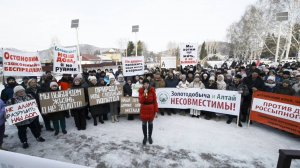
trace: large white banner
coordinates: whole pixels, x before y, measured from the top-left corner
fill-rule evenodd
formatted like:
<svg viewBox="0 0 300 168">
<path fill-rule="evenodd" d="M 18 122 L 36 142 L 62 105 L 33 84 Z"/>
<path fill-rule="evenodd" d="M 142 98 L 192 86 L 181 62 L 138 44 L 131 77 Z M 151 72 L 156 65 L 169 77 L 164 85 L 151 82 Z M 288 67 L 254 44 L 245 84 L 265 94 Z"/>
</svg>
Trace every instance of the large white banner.
<svg viewBox="0 0 300 168">
<path fill-rule="evenodd" d="M 42 76 L 43 73 L 40 58 L 37 52 L 24 52 L 20 51 L 4 50 L 3 53 L 3 70 L 4 76 Z"/>
<path fill-rule="evenodd" d="M 37 104 L 35 99 L 32 100 L 16 104 L 10 105 L 5 107 L 6 117 L 6 119 L 9 125 L 12 125 L 29 119 L 35 117 L 39 116 L 40 114 Z"/>
<path fill-rule="evenodd" d="M 0 167 L 3 168 L 50 168 L 87 168 L 87 167 L 79 165 L 77 165 L 69 163 L 61 162 L 59 161 L 42 158 L 18 153 L 10 152 L 4 150 L 0 150 Z"/>
<path fill-rule="evenodd" d="M 220 113 L 233 115 L 238 116 L 240 111 L 241 95 L 237 91 L 215 90 L 208 89 L 190 88 L 186 89 L 168 88 L 157 88 L 156 91 L 157 99 L 159 108 L 166 108 L 189 109 L 204 110 L 206 111 Z"/>
<path fill-rule="evenodd" d="M 140 56 L 136 57 L 132 56 L 133 57 L 123 57 L 122 60 L 123 70 L 124 76 L 128 76 L 143 75 L 144 73 L 144 56 Z"/>
<path fill-rule="evenodd" d="M 180 50 L 180 65 L 196 65 L 198 60 L 198 48 L 197 44 L 188 43 L 188 44 L 181 45 Z"/>
<path fill-rule="evenodd" d="M 77 49 L 76 47 L 66 48 L 55 46 L 53 51 L 54 55 L 53 60 L 53 72 L 59 74 L 77 74 L 79 73 L 78 58 Z"/>
<path fill-rule="evenodd" d="M 161 57 L 161 68 L 164 68 L 168 69 L 172 68 L 176 68 L 176 57 L 174 56 L 175 57 L 169 56 L 171 57 Z"/>
</svg>

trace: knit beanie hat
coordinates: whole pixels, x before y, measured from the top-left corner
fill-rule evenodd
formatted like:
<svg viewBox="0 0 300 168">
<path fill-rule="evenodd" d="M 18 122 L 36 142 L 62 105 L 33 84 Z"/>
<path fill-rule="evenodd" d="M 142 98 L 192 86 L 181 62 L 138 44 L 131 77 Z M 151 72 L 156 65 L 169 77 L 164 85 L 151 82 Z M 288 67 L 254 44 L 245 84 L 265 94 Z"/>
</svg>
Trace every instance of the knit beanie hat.
<svg viewBox="0 0 300 168">
<path fill-rule="evenodd" d="M 58 86 L 57 82 L 51 82 L 50 85 L 50 87 L 57 86 Z"/>
<path fill-rule="evenodd" d="M 266 79 L 269 80 L 271 80 L 275 82 L 275 76 L 270 76 Z"/>
<path fill-rule="evenodd" d="M 14 92 L 14 94 L 20 91 L 25 91 L 24 87 L 20 85 L 16 85 L 18 86 L 15 86 L 13 90 Z"/>
</svg>

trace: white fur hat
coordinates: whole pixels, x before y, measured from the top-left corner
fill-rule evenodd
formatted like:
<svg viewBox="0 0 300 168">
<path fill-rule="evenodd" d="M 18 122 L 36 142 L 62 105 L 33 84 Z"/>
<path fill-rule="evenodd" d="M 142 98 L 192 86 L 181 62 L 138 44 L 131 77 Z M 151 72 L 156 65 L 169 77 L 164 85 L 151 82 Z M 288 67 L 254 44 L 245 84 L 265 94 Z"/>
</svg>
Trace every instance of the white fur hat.
<svg viewBox="0 0 300 168">
<path fill-rule="evenodd" d="M 55 85 L 58 86 L 57 82 L 51 82 L 50 85 L 50 87 L 55 86 Z"/>
<path fill-rule="evenodd" d="M 269 80 L 271 80 L 275 82 L 275 76 L 270 76 L 266 79 Z"/>
<path fill-rule="evenodd" d="M 24 91 L 25 90 L 23 86 L 19 85 L 18 85 L 16 86 L 15 86 L 13 90 L 15 94 L 16 93 L 19 91 L 23 91 L 22 90 Z"/>
<path fill-rule="evenodd" d="M 94 76 L 89 76 L 88 79 L 89 81 L 96 80 L 98 79 Z"/>
</svg>

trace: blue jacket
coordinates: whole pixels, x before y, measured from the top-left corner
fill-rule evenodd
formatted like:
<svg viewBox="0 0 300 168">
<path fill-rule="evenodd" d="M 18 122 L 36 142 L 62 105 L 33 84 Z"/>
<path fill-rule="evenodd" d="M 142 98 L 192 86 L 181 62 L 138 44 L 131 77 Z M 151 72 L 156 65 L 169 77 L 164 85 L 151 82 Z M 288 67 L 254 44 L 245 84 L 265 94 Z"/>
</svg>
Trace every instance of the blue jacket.
<svg viewBox="0 0 300 168">
<path fill-rule="evenodd" d="M 0 126 L 2 126 L 5 122 L 6 118 L 5 120 L 5 104 L 0 98 Z"/>
</svg>

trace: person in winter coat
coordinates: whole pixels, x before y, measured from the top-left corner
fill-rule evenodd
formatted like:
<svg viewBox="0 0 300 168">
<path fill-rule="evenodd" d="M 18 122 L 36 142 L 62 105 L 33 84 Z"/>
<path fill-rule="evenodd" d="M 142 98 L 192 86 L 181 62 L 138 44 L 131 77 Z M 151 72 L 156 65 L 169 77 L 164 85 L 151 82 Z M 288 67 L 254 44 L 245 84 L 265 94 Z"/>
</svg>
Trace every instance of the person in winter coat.
<svg viewBox="0 0 300 168">
<path fill-rule="evenodd" d="M 208 86 L 204 88 L 208 89 L 212 89 L 217 90 L 217 83 L 215 81 L 215 76 L 210 76 L 208 85 L 206 85 Z M 215 116 L 215 113 L 210 111 L 209 111 L 204 110 L 202 111 L 205 116 L 205 119 L 208 120 L 209 120 Z"/>
<path fill-rule="evenodd" d="M 26 89 L 28 85 L 28 82 L 29 78 L 27 77 L 23 77 L 22 79 L 22 83 L 20 85 L 24 88 Z"/>
<path fill-rule="evenodd" d="M 189 88 L 189 84 L 190 84 L 186 79 L 186 75 L 183 74 L 181 78 L 181 80 L 176 87 L 177 88 L 186 88 L 184 89 Z"/>
<path fill-rule="evenodd" d="M 165 80 L 166 86 L 166 88 L 176 88 L 179 82 L 179 80 L 175 78 L 173 73 L 171 72 L 169 72 L 168 75 L 167 79 Z M 176 114 L 177 110 L 175 109 L 164 109 L 166 110 L 168 115 L 171 115 L 171 113 Z"/>
<path fill-rule="evenodd" d="M 112 123 L 117 122 L 119 122 L 118 118 L 117 114 L 118 116 L 118 104 L 120 104 L 120 102 L 118 101 L 116 102 L 112 102 L 109 104 L 110 106 L 111 117 Z M 117 84 L 114 77 L 111 77 L 110 80 L 110 84 L 109 82 L 108 86 L 117 86 Z"/>
<path fill-rule="evenodd" d="M 39 110 L 41 111 L 40 107 L 39 94 L 42 90 L 41 89 L 37 84 L 37 80 L 34 78 L 33 78 L 29 80 L 27 84 L 28 86 L 26 90 L 25 89 L 26 94 L 31 95 L 36 101 L 38 105 Z M 53 127 L 52 129 L 51 126 L 50 121 L 47 116 L 48 115 L 42 114 L 42 117 L 44 121 L 45 127 L 47 131 L 54 131 Z M 35 121 L 37 125 L 41 128 L 38 116 Z"/>
<path fill-rule="evenodd" d="M 41 135 L 40 129 L 36 123 L 34 121 L 36 117 L 14 124 L 17 126 L 18 131 L 18 135 L 20 140 L 23 145 L 24 150 L 25 149 L 29 147 L 27 140 L 27 128 L 29 127 L 36 140 L 40 142 L 44 142 L 45 140 Z M 14 88 L 14 94 L 13 98 L 9 99 L 7 103 L 7 106 L 24 102 L 34 99 L 31 96 L 26 94 L 25 89 L 21 86 L 19 85 Z"/>
<path fill-rule="evenodd" d="M 264 91 L 265 85 L 264 87 L 264 82 L 260 77 L 258 74 L 259 74 L 259 71 L 253 71 L 251 75 L 249 77 L 245 78 L 244 77 L 243 83 L 248 87 L 249 91 L 249 95 L 244 97 L 243 112 L 245 115 L 246 113 L 246 117 L 242 118 L 241 119 L 242 122 L 246 122 L 249 111 L 248 113 L 251 104 L 252 98 L 253 91 L 254 92 L 258 90 L 263 91 Z"/>
<path fill-rule="evenodd" d="M 295 92 L 290 85 L 290 80 L 286 80 L 288 79 L 282 81 L 282 85 L 281 85 L 277 88 L 276 89 L 274 92 L 274 93 L 286 95 L 293 96 L 295 95 Z"/>
<path fill-rule="evenodd" d="M 89 77 L 85 78 L 82 74 L 77 74 L 79 75 L 75 76 L 81 80 L 81 85 L 84 89 L 85 94 L 89 93 L 88 92 L 89 82 L 88 84 L 88 80 L 87 78 Z M 87 104 L 87 107 L 86 105 L 84 109 L 85 113 L 85 117 L 88 121 L 89 120 L 92 118 L 90 117 L 89 116 L 89 107 Z M 86 99 L 88 103 L 88 95 L 86 95 Z"/>
<path fill-rule="evenodd" d="M 100 103 L 99 105 L 89 106 L 90 112 L 94 121 L 94 126 L 97 126 L 98 120 L 97 122 L 97 117 L 99 117 L 99 121 L 102 125 L 104 122 L 102 116 L 103 114 L 101 108 L 102 105 Z M 90 76 L 88 77 L 89 83 L 90 81 L 89 87 L 98 87 L 101 85 L 97 82 L 97 78 L 94 76 Z"/>
<path fill-rule="evenodd" d="M 217 89 L 220 90 L 226 90 L 226 86 L 227 86 L 224 80 L 224 76 L 222 75 L 218 75 L 217 78 L 217 82 L 216 80 L 217 85 Z"/>
<path fill-rule="evenodd" d="M 209 83 L 210 74 L 209 74 L 206 72 L 204 72 L 201 76 L 201 80 L 204 85 L 205 85 L 206 88 Z"/>
<path fill-rule="evenodd" d="M 154 75 L 154 86 L 156 89 L 159 88 L 164 88 L 166 85 L 164 79 L 162 77 L 161 73 L 157 71 Z M 161 109 L 160 107 L 159 112 L 163 117 L 165 110 L 166 109 Z"/>
<path fill-rule="evenodd" d="M 295 96 L 300 97 L 300 72 L 296 74 L 295 77 L 297 81 L 292 87 L 293 88 L 295 92 Z"/>
<path fill-rule="evenodd" d="M 0 98 L 0 150 L 4 149 L 2 147 L 4 135 L 5 129 L 5 104 Z"/>
<path fill-rule="evenodd" d="M 79 107 L 81 108 L 72 109 L 71 112 L 73 114 L 74 118 L 75 124 L 78 130 L 85 130 L 86 128 L 86 122 L 85 111 L 85 107 Z M 82 86 L 81 79 L 79 77 L 75 77 L 73 81 L 73 85 L 72 85 L 71 89 L 79 89 L 83 88 Z M 85 94 L 86 99 L 88 98 L 87 94 Z"/>
<path fill-rule="evenodd" d="M 39 82 L 40 87 L 41 85 L 42 92 L 47 92 L 51 90 L 50 88 L 50 84 L 53 80 L 53 75 L 52 77 L 51 71 L 46 71 L 46 74 L 42 77 L 41 78 Z"/>
<path fill-rule="evenodd" d="M 242 76 L 238 74 L 237 74 L 233 80 L 234 81 L 227 86 L 227 90 L 233 91 L 237 91 L 241 94 L 240 117 L 238 125 L 242 128 L 241 119 L 242 116 L 245 117 L 245 113 L 244 115 L 242 108 L 244 103 L 244 97 L 248 96 L 249 94 L 249 90 L 246 85 L 242 83 Z M 235 117 L 237 116 L 229 115 L 228 116 L 227 124 L 230 124 Z"/>
<path fill-rule="evenodd" d="M 127 81 L 125 85 L 123 87 L 123 96 L 126 97 L 131 97 L 132 95 L 132 83 L 131 79 L 127 79 Z M 128 120 L 134 120 L 134 114 L 128 114 Z"/>
<path fill-rule="evenodd" d="M 52 122 L 54 127 L 55 132 L 54 134 L 55 136 L 59 134 L 59 126 L 61 129 L 63 134 L 67 134 L 66 127 L 65 115 L 66 111 L 60 111 L 58 112 L 48 113 L 47 116 Z M 59 88 L 58 83 L 54 82 L 51 82 L 49 86 L 50 86 L 50 92 L 60 91 L 59 90 Z"/>
<path fill-rule="evenodd" d="M 274 92 L 276 87 L 276 83 L 275 80 L 276 80 L 275 76 L 269 76 L 266 81 L 265 84 L 265 89 L 263 89 L 267 92 L 269 92 L 273 93 Z"/>
<path fill-rule="evenodd" d="M 155 89 L 149 85 L 149 80 L 145 79 L 143 82 L 143 87 L 139 89 L 139 101 L 141 105 L 140 110 L 140 118 L 142 122 L 142 128 L 144 137 L 143 141 L 143 145 L 146 145 L 148 139 L 149 144 L 152 144 L 153 142 L 152 137 L 153 125 L 153 121 L 158 111 L 158 107 L 157 100 L 156 96 Z M 148 131 L 148 136 L 147 133 L 147 129 Z M 147 128 L 148 125 L 148 130 Z"/>
<path fill-rule="evenodd" d="M 15 85 L 16 87 L 17 85 L 16 81 L 14 77 L 8 77 L 7 79 L 7 83 L 1 93 L 1 98 L 4 102 L 5 103 L 10 99 L 13 97 L 14 93 L 13 88 L 14 90 Z"/>
<path fill-rule="evenodd" d="M 196 88 L 205 89 L 205 85 L 201 82 L 200 77 L 200 76 L 201 75 L 197 74 L 196 73 L 194 81 L 190 83 L 189 88 Z M 200 110 L 190 109 L 190 115 L 193 117 L 198 117 L 199 119 L 201 112 Z"/>
</svg>

